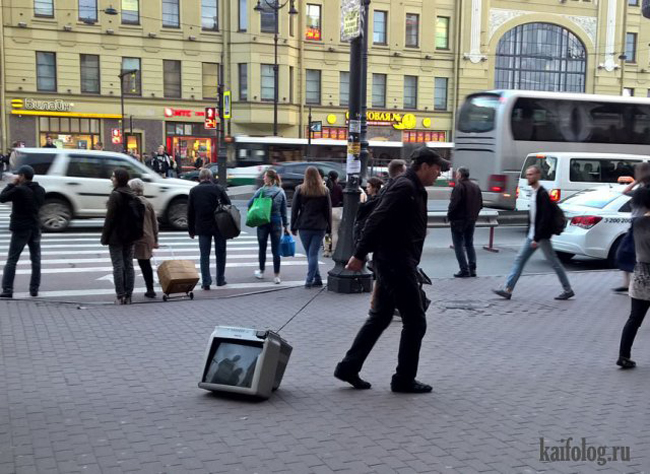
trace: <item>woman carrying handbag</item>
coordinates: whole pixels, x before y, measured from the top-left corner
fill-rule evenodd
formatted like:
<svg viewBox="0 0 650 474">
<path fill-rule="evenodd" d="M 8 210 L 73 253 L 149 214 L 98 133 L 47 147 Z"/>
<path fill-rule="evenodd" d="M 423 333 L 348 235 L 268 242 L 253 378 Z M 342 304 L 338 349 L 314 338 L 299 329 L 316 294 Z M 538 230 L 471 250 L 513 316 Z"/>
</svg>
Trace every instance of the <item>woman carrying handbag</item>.
<svg viewBox="0 0 650 474">
<path fill-rule="evenodd" d="M 268 169 L 264 175 L 264 184 L 255 194 L 248 204 L 249 211 L 263 200 L 271 200 L 263 205 L 265 214 L 259 221 L 252 223 L 257 226 L 257 233 L 259 248 L 259 269 L 255 271 L 255 277 L 263 280 L 265 271 L 267 244 L 270 236 L 271 248 L 273 257 L 274 279 L 275 284 L 281 284 L 280 271 L 281 261 L 280 246 L 283 230 L 285 235 L 289 235 L 286 196 L 281 186 L 281 180 L 275 169 Z M 268 218 L 265 211 L 270 207 Z M 250 223 L 250 214 L 247 219 Z"/>
</svg>

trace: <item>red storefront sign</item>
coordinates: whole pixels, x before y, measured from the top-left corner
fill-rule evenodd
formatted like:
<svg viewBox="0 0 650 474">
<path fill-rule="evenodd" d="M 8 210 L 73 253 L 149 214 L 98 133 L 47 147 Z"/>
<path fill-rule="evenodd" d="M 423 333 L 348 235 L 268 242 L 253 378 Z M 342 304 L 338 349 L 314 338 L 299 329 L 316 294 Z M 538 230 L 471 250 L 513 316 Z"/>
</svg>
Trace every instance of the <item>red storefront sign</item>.
<svg viewBox="0 0 650 474">
<path fill-rule="evenodd" d="M 200 111 L 188 109 L 184 109 L 164 108 L 164 116 L 170 118 L 175 117 L 179 117 L 190 118 L 194 116 L 197 117 L 201 117 L 205 116 L 205 112 L 202 110 Z"/>
<path fill-rule="evenodd" d="M 343 140 L 347 140 L 347 135 L 348 129 L 344 127 L 322 127 L 322 132 L 312 132 L 312 139 L 319 139 L 321 138 L 326 139 Z M 306 133 L 310 133 L 308 127 Z"/>
<path fill-rule="evenodd" d="M 447 135 L 445 131 L 427 131 L 416 130 L 412 131 L 404 131 L 402 135 L 404 143 L 414 143 L 437 142 L 446 142 Z"/>
</svg>

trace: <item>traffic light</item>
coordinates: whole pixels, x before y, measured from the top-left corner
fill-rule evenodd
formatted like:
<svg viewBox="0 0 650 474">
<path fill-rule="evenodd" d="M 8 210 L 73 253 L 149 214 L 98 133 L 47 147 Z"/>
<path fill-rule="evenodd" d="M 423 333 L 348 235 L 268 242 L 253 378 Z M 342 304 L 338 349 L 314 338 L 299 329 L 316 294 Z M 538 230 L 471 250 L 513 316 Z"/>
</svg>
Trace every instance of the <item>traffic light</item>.
<svg viewBox="0 0 650 474">
<path fill-rule="evenodd" d="M 214 107 L 206 107 L 205 110 L 205 129 L 216 129 L 217 127 L 217 115 L 216 108 Z"/>
</svg>

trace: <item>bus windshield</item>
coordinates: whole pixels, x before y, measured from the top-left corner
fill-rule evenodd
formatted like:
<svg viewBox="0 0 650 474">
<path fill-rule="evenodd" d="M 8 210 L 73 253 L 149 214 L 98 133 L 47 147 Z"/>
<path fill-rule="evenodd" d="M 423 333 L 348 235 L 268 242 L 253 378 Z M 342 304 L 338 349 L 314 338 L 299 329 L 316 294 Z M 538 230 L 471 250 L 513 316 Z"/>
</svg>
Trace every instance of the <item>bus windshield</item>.
<svg viewBox="0 0 650 474">
<path fill-rule="evenodd" d="M 495 119 L 497 107 L 499 106 L 499 96 L 491 94 L 473 96 L 464 102 L 459 114 L 458 125 L 458 130 L 465 133 L 483 133 L 491 131 L 495 128 Z"/>
</svg>

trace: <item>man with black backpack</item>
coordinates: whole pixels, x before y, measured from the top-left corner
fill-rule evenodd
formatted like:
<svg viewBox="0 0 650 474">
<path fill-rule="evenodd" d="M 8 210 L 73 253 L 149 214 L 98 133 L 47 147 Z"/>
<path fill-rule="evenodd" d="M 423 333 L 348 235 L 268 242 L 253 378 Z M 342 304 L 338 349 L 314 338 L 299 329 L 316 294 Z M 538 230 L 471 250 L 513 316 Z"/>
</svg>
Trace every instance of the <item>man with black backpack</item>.
<svg viewBox="0 0 650 474">
<path fill-rule="evenodd" d="M 111 179 L 114 187 L 107 204 L 107 212 L 101 238 L 102 245 L 108 245 L 113 268 L 114 283 L 117 297 L 116 304 L 130 304 L 134 287 L 135 274 L 133 265 L 134 253 L 134 243 L 142 237 L 144 232 L 144 226 L 145 206 L 128 185 L 130 177 L 125 169 L 118 168 L 114 170 Z"/>
<path fill-rule="evenodd" d="M 557 274 L 563 287 L 563 292 L 554 299 L 559 300 L 567 300 L 575 295 L 572 289 L 565 270 L 558 258 L 552 246 L 550 238 L 555 234 L 559 235 L 566 225 L 566 219 L 562 211 L 556 203 L 552 202 L 548 193 L 540 184 L 541 170 L 538 166 L 531 166 L 526 171 L 526 177 L 532 189 L 531 202 L 529 211 L 528 234 L 508 276 L 504 289 L 492 290 L 496 294 L 508 300 L 511 299 L 514 288 L 527 262 L 537 248 L 541 248 L 545 257 Z"/>
</svg>

